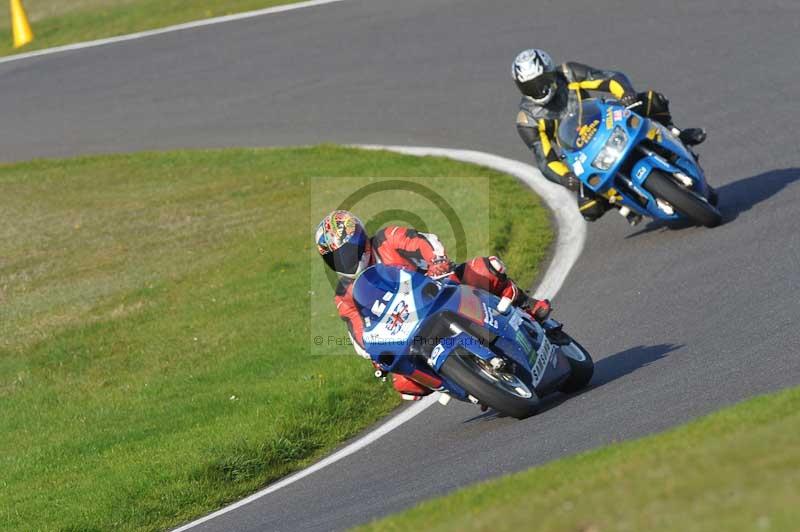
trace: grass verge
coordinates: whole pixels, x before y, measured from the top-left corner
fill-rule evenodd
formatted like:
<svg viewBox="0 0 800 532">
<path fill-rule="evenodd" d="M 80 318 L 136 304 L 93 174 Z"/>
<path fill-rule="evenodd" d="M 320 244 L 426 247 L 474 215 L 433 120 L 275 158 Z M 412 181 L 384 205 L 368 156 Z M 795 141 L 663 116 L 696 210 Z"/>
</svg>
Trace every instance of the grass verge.
<svg viewBox="0 0 800 532">
<path fill-rule="evenodd" d="M 313 197 L 342 187 L 379 181 L 381 177 L 414 176 L 449 197 L 474 197 L 474 179 L 490 180 L 489 241 L 474 253 L 502 250 L 513 275 L 530 283 L 551 239 L 547 213 L 532 194 L 508 175 L 447 160 L 323 146 L 311 148 L 149 153 L 0 165 L 0 422 L 0 522 L 4 530 L 155 530 L 178 524 L 246 494 L 310 462 L 386 414 L 398 404 L 394 391 L 371 378 L 371 367 L 355 355 L 314 357 L 307 346 L 311 324 L 342 333 L 329 290 L 309 297 L 310 268 L 323 268 L 313 249 L 313 224 L 331 204 L 310 212 Z M 370 197 L 372 206 L 396 207 L 402 196 L 387 194 Z M 429 229 L 440 234 L 448 247 L 447 228 L 433 217 Z M 316 312 L 310 320 L 307 306 L 312 297 Z"/>
<path fill-rule="evenodd" d="M 443 498 L 426 502 L 413 509 L 359 529 L 365 531 L 416 530 L 490 530 L 494 531 L 535 529 L 540 531 L 673 530 L 719 531 L 796 530 L 800 517 L 800 449 L 796 443 L 800 430 L 800 387 L 773 394 L 752 399 L 667 432 L 642 439 L 614 445 L 561 460 L 524 472 L 470 487 Z"/>
<path fill-rule="evenodd" d="M 168 26 L 181 23 L 292 3 L 299 0 L 85 0 L 22 0 L 30 18 L 35 40 L 24 48 L 13 49 L 8 9 L 0 10 L 0 55 L 6 55 L 73 43 L 110 37 Z"/>
</svg>

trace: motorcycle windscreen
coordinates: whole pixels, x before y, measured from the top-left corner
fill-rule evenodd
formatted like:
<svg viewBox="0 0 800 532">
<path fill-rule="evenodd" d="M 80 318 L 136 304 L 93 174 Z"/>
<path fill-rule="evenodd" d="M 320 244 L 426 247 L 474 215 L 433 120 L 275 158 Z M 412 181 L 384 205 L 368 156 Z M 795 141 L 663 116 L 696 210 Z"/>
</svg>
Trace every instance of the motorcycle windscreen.
<svg viewBox="0 0 800 532">
<path fill-rule="evenodd" d="M 367 269 L 358 277 L 353 286 L 352 293 L 355 304 L 363 316 L 369 316 L 373 319 L 381 318 L 388 304 L 399 290 L 400 284 L 400 270 L 379 264 Z"/>
<path fill-rule="evenodd" d="M 602 117 L 600 105 L 598 99 L 586 99 L 575 109 L 568 114 L 567 117 L 560 121 L 557 134 L 560 145 L 564 148 L 572 150 L 579 150 L 585 147 L 592 139 L 597 131 L 600 127 Z"/>
</svg>

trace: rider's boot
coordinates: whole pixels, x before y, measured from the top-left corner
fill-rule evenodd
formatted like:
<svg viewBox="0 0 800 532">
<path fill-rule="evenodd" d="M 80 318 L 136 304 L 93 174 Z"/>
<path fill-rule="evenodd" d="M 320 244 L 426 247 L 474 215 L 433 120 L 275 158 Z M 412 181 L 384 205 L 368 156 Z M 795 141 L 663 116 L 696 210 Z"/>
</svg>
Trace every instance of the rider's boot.
<svg viewBox="0 0 800 532">
<path fill-rule="evenodd" d="M 402 375 L 392 374 L 392 383 L 395 390 L 400 394 L 402 399 L 412 401 L 419 400 L 433 392 L 432 390 Z"/>
<path fill-rule="evenodd" d="M 590 190 L 581 185 L 577 194 L 577 200 L 579 211 L 585 220 L 591 222 L 595 221 L 601 217 L 610 207 L 608 201 L 604 198 L 595 194 Z"/>
<path fill-rule="evenodd" d="M 687 128 L 680 130 L 672 126 L 672 132 L 677 135 L 681 142 L 688 146 L 695 146 L 704 142 L 708 136 L 703 128 Z"/>
<path fill-rule="evenodd" d="M 552 308 L 550 301 L 547 299 L 538 300 L 531 297 L 529 302 L 524 309 L 534 320 L 541 323 L 545 321 L 549 318 Z"/>
<path fill-rule="evenodd" d="M 669 108 L 669 102 L 661 93 L 654 91 L 639 93 L 638 98 L 645 106 L 646 112 L 646 116 L 657 121 L 669 128 L 674 135 L 678 136 L 681 141 L 687 146 L 695 146 L 701 144 L 706 138 L 706 132 L 701 128 L 687 128 L 682 130 L 676 127 L 672 122 L 672 117 Z"/>
</svg>

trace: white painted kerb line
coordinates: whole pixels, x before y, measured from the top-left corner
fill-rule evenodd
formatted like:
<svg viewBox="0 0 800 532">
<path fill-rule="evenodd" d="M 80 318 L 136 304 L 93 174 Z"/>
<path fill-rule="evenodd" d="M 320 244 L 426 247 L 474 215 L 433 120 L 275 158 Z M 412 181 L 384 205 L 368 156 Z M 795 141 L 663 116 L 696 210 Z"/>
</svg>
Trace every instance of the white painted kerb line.
<svg viewBox="0 0 800 532">
<path fill-rule="evenodd" d="M 450 150 L 441 148 L 362 145 L 367 149 L 381 149 L 418 156 L 435 155 L 485 166 L 517 177 L 539 194 L 554 214 L 558 231 L 554 254 L 543 279 L 535 293 L 535 297 L 554 297 L 583 249 L 586 231 L 584 222 L 574 207 L 574 199 L 566 190 L 547 181 L 536 168 L 520 162 L 481 152 L 466 150 Z M 421 413 L 436 402 L 436 393 L 414 404 L 376 429 L 315 464 L 265 488 L 246 498 L 199 519 L 175 529 L 174 532 L 187 530 L 241 507 L 306 477 L 360 450 Z M 63 52 L 83 49 L 138 39 L 178 31 L 339 2 L 344 0 L 312 0 L 303 2 L 186 23 L 148 31 L 51 48 L 0 58 L 0 64 Z"/>
<path fill-rule="evenodd" d="M 539 194 L 554 214 L 557 226 L 557 238 L 553 257 L 541 283 L 535 293 L 535 297 L 554 297 L 581 253 L 586 238 L 586 225 L 575 206 L 575 199 L 567 190 L 547 181 L 534 166 L 486 153 L 468 150 L 456 150 L 427 147 L 415 147 L 360 145 L 360 148 L 389 151 L 420 156 L 435 155 L 480 165 L 517 177 Z M 176 529 L 172 532 L 183 532 L 277 491 L 351 455 L 382 437 L 421 413 L 436 402 L 438 394 L 432 394 L 398 414 L 376 429 L 322 460 L 235 503 Z"/>
<path fill-rule="evenodd" d="M 217 17 L 199 20 L 145 31 L 96 40 L 82 42 L 13 55 L 6 57 L 0 58 L 0 64 L 41 56 L 63 52 L 77 50 L 144 38 L 167 33 L 251 18 L 340 2 L 345 0 L 311 0 L 301 2 Z"/>
<path fill-rule="evenodd" d="M 172 532 L 180 532 L 189 529 L 227 513 L 278 490 L 312 474 L 352 454 L 380 438 L 414 417 L 436 402 L 436 394 L 433 394 L 417 402 L 370 433 L 343 448 L 335 453 L 305 469 L 287 477 L 248 497 L 197 520 L 177 528 Z"/>
</svg>

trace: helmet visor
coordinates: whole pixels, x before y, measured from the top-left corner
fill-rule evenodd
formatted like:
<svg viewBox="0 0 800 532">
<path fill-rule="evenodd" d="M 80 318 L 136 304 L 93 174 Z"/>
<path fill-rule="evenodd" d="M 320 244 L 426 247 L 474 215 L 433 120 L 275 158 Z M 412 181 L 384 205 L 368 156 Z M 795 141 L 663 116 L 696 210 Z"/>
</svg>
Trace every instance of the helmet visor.
<svg viewBox="0 0 800 532">
<path fill-rule="evenodd" d="M 341 274 L 352 275 L 356 273 L 362 256 L 365 250 L 366 242 L 364 238 L 359 242 L 349 242 L 344 244 L 333 252 L 327 253 L 322 256 L 328 267 Z"/>
<path fill-rule="evenodd" d="M 556 72 L 547 72 L 529 81 L 520 84 L 523 93 L 535 99 L 540 99 L 545 97 L 554 88 L 556 79 Z"/>
</svg>

